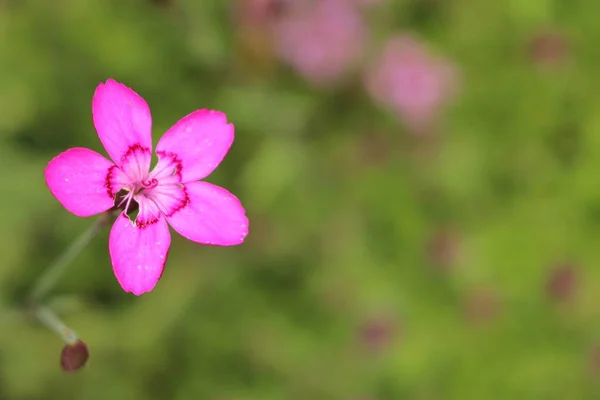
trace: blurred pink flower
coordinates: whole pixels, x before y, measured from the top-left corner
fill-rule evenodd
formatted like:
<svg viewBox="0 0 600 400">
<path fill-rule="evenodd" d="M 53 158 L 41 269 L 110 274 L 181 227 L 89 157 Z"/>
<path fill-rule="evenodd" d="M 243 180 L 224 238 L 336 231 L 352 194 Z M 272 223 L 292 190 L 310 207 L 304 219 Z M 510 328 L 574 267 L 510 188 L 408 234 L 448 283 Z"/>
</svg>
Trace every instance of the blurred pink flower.
<svg viewBox="0 0 600 400">
<path fill-rule="evenodd" d="M 429 243 L 427 245 L 427 255 L 430 262 L 433 266 L 444 272 L 448 272 L 457 266 L 457 262 L 460 257 L 461 238 L 458 232 L 453 229 L 446 227 L 438 228 L 429 239 Z"/>
<path fill-rule="evenodd" d="M 273 23 L 285 9 L 284 0 L 238 0 L 232 5 L 232 28 L 236 31 L 235 36 L 236 43 L 235 50 L 235 57 L 232 61 L 232 67 L 239 73 L 249 73 L 253 75 L 271 75 L 278 64 L 278 60 L 274 50 L 272 32 Z"/>
<path fill-rule="evenodd" d="M 382 103 L 399 114 L 409 128 L 418 133 L 428 130 L 434 122 L 440 110 L 454 95 L 458 84 L 457 74 L 453 65 L 446 61 L 434 57 L 424 45 L 414 37 L 406 35 L 392 38 L 384 48 L 382 53 L 367 74 L 366 81 L 367 89 L 375 100 Z"/>
<path fill-rule="evenodd" d="M 534 63 L 535 63 L 541 67 L 550 68 L 563 66 L 569 58 L 570 53 L 569 42 L 566 36 L 561 32 L 557 30 L 544 30 L 535 34 L 531 39 L 529 45 L 529 54 Z"/>
<path fill-rule="evenodd" d="M 546 282 L 546 294 L 553 300 L 560 302 L 564 302 L 573 298 L 579 288 L 580 280 L 579 272 L 577 266 L 572 262 L 562 262 L 550 270 Z"/>
<path fill-rule="evenodd" d="M 312 83 L 318 85 L 324 85 L 335 81 L 348 71 L 356 64 L 363 54 L 367 33 L 367 28 L 360 12 L 352 1 L 344 0 L 321 0 L 317 1 L 299 0 L 288 0 L 285 12 L 274 23 L 273 31 L 276 49 L 282 59 L 293 66 L 297 71 Z"/>
<path fill-rule="evenodd" d="M 362 341 L 370 351 L 381 352 L 390 345 L 399 333 L 400 329 L 397 318 L 393 315 L 378 315 L 370 318 L 365 321 L 361 329 L 360 334 Z"/>
<path fill-rule="evenodd" d="M 249 24 L 258 26 L 267 24 L 284 11 L 287 0 L 238 0 L 234 5 L 234 11 L 235 23 Z"/>
<path fill-rule="evenodd" d="M 51 192 L 68 211 L 80 217 L 92 216 L 114 208 L 116 198 L 125 209 L 112 226 L 109 239 L 109 250 L 115 276 L 124 290 L 139 295 L 152 290 L 160 278 L 167 259 L 171 240 L 168 224 L 181 235 L 195 242 L 223 246 L 241 244 L 248 232 L 248 221 L 239 200 L 225 189 L 199 180 L 205 178 L 218 166 L 229 150 L 234 138 L 234 129 L 223 113 L 209 110 L 198 110 L 181 119 L 163 135 L 156 147 L 158 164 L 149 172 L 152 153 L 151 118 L 149 107 L 143 98 L 125 85 L 110 79 L 106 83 L 98 86 L 93 97 L 92 111 L 94 124 L 101 142 L 112 160 L 86 148 L 71 148 L 51 160 L 45 171 L 46 182 Z M 128 216 L 138 204 L 139 213 L 132 222 Z M 126 193 L 119 199 L 117 193 Z"/>
<path fill-rule="evenodd" d="M 382 4 L 388 1 L 389 0 L 354 0 L 354 1 L 357 5 L 362 6 L 368 7 Z"/>
</svg>

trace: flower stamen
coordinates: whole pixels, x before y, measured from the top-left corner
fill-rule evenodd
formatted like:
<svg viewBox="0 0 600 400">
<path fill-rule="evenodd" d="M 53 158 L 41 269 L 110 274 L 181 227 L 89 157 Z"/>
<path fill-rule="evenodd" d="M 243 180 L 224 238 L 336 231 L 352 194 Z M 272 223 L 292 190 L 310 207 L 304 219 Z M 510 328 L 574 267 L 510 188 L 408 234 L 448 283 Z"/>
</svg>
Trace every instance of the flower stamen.
<svg viewBox="0 0 600 400">
<path fill-rule="evenodd" d="M 123 197 L 119 203 L 116 207 L 119 208 L 129 199 L 130 195 L 129 190 L 127 189 L 122 189 L 122 190 L 127 192 L 127 194 L 123 196 Z M 118 196 L 117 197 L 118 199 Z"/>
<path fill-rule="evenodd" d="M 152 178 L 152 179 L 144 181 L 143 179 L 140 183 L 142 187 L 142 189 L 150 189 L 155 187 L 158 185 L 158 181 L 156 178 Z"/>
<path fill-rule="evenodd" d="M 128 214 L 130 205 L 133 198 L 133 193 L 131 192 L 130 191 L 126 197 L 127 201 L 127 202 L 125 206 L 124 213 L 124 214 Z"/>
</svg>

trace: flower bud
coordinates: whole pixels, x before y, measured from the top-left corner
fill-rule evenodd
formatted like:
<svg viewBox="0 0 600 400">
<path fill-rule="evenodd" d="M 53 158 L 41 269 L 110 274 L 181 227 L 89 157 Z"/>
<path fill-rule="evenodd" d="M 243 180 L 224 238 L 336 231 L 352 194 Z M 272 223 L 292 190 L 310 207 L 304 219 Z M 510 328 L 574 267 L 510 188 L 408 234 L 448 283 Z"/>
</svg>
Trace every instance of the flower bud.
<svg viewBox="0 0 600 400">
<path fill-rule="evenodd" d="M 82 340 L 78 340 L 74 343 L 65 345 L 61 353 L 61 366 L 64 371 L 69 373 L 74 372 L 82 368 L 86 363 L 88 359 L 89 355 L 88 349 L 86 344 Z"/>
<path fill-rule="evenodd" d="M 556 30 L 548 30 L 539 32 L 531 38 L 529 45 L 529 54 L 534 63 L 542 67 L 555 67 L 563 65 L 566 60 L 568 59 L 570 50 L 568 40 L 563 33 Z"/>
<path fill-rule="evenodd" d="M 368 318 L 363 324 L 360 331 L 360 336 L 361 340 L 368 350 L 377 353 L 381 352 L 388 348 L 397 337 L 399 333 L 399 325 L 397 319 L 391 315 L 381 315 Z"/>
<path fill-rule="evenodd" d="M 460 246 L 461 248 L 460 238 L 457 232 L 448 228 L 439 228 L 431 237 L 427 246 L 427 256 L 431 264 L 436 268 L 444 272 L 448 272 L 456 267 L 460 257 Z"/>
<path fill-rule="evenodd" d="M 548 296 L 553 300 L 560 302 L 564 302 L 570 300 L 575 295 L 579 285 L 579 275 L 576 267 L 573 263 L 565 262 L 567 263 L 560 264 L 553 268 L 549 273 L 546 284 L 546 291 Z"/>
</svg>

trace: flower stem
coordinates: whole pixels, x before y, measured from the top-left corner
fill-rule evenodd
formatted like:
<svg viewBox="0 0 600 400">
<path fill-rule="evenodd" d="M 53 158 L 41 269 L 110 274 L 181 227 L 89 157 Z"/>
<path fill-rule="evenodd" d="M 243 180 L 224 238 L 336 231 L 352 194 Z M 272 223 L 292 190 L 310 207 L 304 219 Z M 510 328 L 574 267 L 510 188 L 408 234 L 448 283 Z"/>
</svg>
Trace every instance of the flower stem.
<svg viewBox="0 0 600 400">
<path fill-rule="evenodd" d="M 53 311 L 46 307 L 40 306 L 35 309 L 35 313 L 37 318 L 49 328 L 60 336 L 61 339 L 67 344 L 75 344 L 79 339 L 76 333 L 65 325 L 57 316 Z"/>
<path fill-rule="evenodd" d="M 35 304 L 42 300 L 53 287 L 65 271 L 69 263 L 89 244 L 91 240 L 100 230 L 106 221 L 105 215 L 102 215 L 85 231 L 56 259 L 52 262 L 35 283 L 30 292 L 28 298 L 30 304 Z"/>
</svg>

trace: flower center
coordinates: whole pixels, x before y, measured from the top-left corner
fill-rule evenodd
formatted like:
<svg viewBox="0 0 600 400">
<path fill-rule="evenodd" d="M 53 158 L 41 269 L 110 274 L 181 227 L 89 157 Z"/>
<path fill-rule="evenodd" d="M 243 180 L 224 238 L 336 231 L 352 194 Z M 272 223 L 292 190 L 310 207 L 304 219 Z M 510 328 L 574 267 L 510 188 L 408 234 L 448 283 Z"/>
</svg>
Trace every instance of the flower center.
<svg viewBox="0 0 600 400">
<path fill-rule="evenodd" d="M 145 196 L 145 192 L 146 192 L 158 186 L 158 180 L 154 178 L 146 178 L 146 179 L 138 181 L 124 187 L 117 193 L 115 201 L 115 207 L 122 210 L 122 212 L 128 216 L 132 221 L 135 221 L 137 215 L 133 213 L 139 210 L 139 205 L 137 200 L 136 202 L 136 197 L 141 196 Z"/>
<path fill-rule="evenodd" d="M 142 180 L 134 184 L 132 189 L 131 191 L 134 195 L 138 195 L 142 194 L 146 190 L 152 189 L 158 185 L 158 180 L 154 178 L 151 179 L 143 180 Z"/>
</svg>

